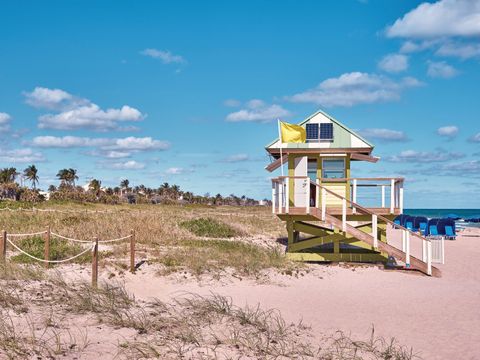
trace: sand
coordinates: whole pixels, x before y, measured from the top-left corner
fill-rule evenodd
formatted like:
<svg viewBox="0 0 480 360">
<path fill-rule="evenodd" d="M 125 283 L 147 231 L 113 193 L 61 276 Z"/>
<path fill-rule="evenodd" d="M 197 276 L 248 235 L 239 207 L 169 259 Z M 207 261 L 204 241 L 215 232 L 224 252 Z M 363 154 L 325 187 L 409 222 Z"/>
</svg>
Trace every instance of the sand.
<svg viewBox="0 0 480 360">
<path fill-rule="evenodd" d="M 301 319 L 319 335 L 341 330 L 361 339 L 368 339 L 373 325 L 376 335 L 389 338 L 394 337 L 402 344 L 413 348 L 415 353 L 426 359 L 480 359 L 480 229 L 468 229 L 454 241 L 445 241 L 446 263 L 438 266 L 443 272 L 442 278 L 432 278 L 413 272 L 388 271 L 372 266 L 359 267 L 314 265 L 309 266 L 309 271 L 297 277 L 270 273 L 265 274 L 262 280 L 239 280 L 227 274 L 223 279 L 217 280 L 205 278 L 200 281 L 194 277 L 180 274 L 168 277 L 155 276 L 156 269 L 146 263 L 135 275 L 125 274 L 126 288 L 140 299 L 157 298 L 168 300 L 184 292 L 207 294 L 212 292 L 231 297 L 238 306 L 259 304 L 264 308 L 278 308 L 287 321 L 297 322 Z"/>
</svg>

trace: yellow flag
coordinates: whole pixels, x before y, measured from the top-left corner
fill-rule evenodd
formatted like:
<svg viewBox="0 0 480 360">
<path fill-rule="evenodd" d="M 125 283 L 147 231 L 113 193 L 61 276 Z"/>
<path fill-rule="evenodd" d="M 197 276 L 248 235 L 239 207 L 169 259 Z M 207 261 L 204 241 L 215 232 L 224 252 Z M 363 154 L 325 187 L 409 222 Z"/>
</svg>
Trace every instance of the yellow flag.
<svg viewBox="0 0 480 360">
<path fill-rule="evenodd" d="M 295 125 L 283 122 L 280 122 L 281 132 L 281 139 L 280 139 L 282 143 L 306 143 L 306 130 L 302 127 L 298 125 Z"/>
</svg>

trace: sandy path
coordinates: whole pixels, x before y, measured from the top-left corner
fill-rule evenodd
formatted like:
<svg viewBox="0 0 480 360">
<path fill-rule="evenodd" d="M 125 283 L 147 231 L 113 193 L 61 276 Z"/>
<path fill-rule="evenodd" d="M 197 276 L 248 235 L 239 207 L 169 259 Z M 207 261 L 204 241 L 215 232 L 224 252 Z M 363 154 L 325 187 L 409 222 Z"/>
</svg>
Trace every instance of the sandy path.
<svg viewBox="0 0 480 360">
<path fill-rule="evenodd" d="M 296 322 L 301 319 L 317 332 L 332 332 L 338 329 L 348 332 L 363 339 L 367 339 L 373 324 L 377 335 L 396 338 L 400 343 L 410 346 L 425 359 L 480 359 L 480 237 L 462 237 L 446 243 L 446 264 L 438 266 L 443 272 L 443 278 L 434 278 L 408 273 L 383 271 L 372 267 L 351 269 L 334 266 L 314 266 L 315 270 L 303 277 L 275 276 L 275 281 L 280 281 L 282 285 L 260 285 L 250 281 L 231 280 L 225 284 L 213 282 L 203 286 L 194 280 L 186 280 L 181 283 L 154 276 L 147 268 L 134 276 L 126 275 L 126 288 L 140 298 L 156 297 L 166 300 L 185 290 L 205 295 L 213 292 L 232 297 L 237 305 L 260 303 L 263 308 L 278 308 L 286 320 Z"/>
</svg>

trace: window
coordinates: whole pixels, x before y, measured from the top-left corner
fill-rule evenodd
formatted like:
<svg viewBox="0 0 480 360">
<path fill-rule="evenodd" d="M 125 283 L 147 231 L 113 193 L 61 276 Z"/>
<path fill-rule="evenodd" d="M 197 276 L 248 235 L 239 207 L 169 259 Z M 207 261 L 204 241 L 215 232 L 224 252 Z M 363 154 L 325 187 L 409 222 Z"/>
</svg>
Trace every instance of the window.
<svg viewBox="0 0 480 360">
<path fill-rule="evenodd" d="M 333 124 L 331 123 L 321 123 L 320 126 L 320 140 L 333 140 Z"/>
<path fill-rule="evenodd" d="M 343 159 L 323 159 L 322 173 L 322 177 L 325 178 L 337 179 L 338 178 L 345 178 L 345 160 Z"/>
<path fill-rule="evenodd" d="M 317 177 L 317 160 L 315 159 L 308 159 L 307 176 L 314 182 L 316 181 Z"/>
<path fill-rule="evenodd" d="M 318 141 L 319 139 L 319 128 L 318 124 L 306 124 L 306 138 L 308 142 Z"/>
</svg>

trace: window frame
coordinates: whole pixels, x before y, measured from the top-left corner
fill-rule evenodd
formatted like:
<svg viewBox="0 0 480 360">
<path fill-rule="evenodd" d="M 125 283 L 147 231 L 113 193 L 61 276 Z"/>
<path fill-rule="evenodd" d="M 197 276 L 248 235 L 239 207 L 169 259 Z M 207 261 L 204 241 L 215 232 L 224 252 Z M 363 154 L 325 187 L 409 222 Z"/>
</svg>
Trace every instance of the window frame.
<svg viewBox="0 0 480 360">
<path fill-rule="evenodd" d="M 338 179 L 345 178 L 346 176 L 346 159 L 344 158 L 322 158 L 322 179 Z M 325 163 L 329 161 L 342 161 L 343 163 L 343 167 L 341 170 L 338 168 L 330 168 L 325 166 Z M 325 171 L 330 172 L 338 172 L 342 171 L 342 176 L 338 177 L 329 177 L 325 176 Z"/>
</svg>

